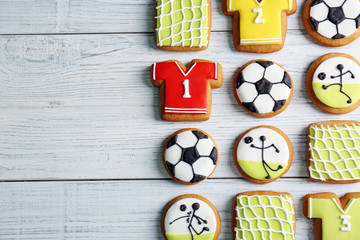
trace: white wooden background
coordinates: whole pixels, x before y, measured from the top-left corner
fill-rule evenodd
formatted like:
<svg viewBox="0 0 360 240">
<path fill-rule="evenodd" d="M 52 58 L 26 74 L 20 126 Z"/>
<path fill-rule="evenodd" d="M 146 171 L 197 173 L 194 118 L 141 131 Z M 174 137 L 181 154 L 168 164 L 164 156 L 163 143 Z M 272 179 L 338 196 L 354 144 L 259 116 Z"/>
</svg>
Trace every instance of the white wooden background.
<svg viewBox="0 0 360 240">
<path fill-rule="evenodd" d="M 27 239 L 42 240 L 65 239 L 87 240 L 94 239 L 162 239 L 160 228 L 161 212 L 166 203 L 178 195 L 186 193 L 198 193 L 208 198 L 219 210 L 222 220 L 222 232 L 219 239 L 232 239 L 231 218 L 233 197 L 239 192 L 253 190 L 289 191 L 295 199 L 297 214 L 297 239 L 313 239 L 313 222 L 302 216 L 302 199 L 305 194 L 323 191 L 331 191 L 340 195 L 352 191 L 360 191 L 360 184 L 342 185 L 326 185 L 309 181 L 306 168 L 306 127 L 311 122 L 335 119 L 359 120 L 360 110 L 344 115 L 336 116 L 323 113 L 313 105 L 307 96 L 304 83 L 306 71 L 311 62 L 325 53 L 338 51 L 350 54 L 360 60 L 360 39 L 345 47 L 333 49 L 321 46 L 312 41 L 305 33 L 301 21 L 301 12 L 305 0 L 298 0 L 298 13 L 289 17 L 288 35 L 284 49 L 274 54 L 251 54 L 235 52 L 232 40 L 232 18 L 222 15 L 221 0 L 212 0 L 213 24 L 209 49 L 201 52 L 175 53 L 157 50 L 154 43 L 153 24 L 154 0 L 56 0 L 0 0 L 0 225 L 0 240 Z M 224 83 L 222 88 L 213 90 L 213 107 L 211 119 L 207 122 L 183 123 L 164 122 L 160 120 L 158 103 L 159 89 L 152 87 L 150 69 L 152 62 L 177 59 L 186 64 L 195 57 L 216 61 L 222 64 L 224 72 Z M 267 119 L 258 119 L 250 116 L 241 109 L 233 96 L 232 83 L 237 68 L 258 57 L 276 61 L 290 72 L 295 86 L 293 99 L 287 110 L 278 116 Z M 294 146 L 294 160 L 290 171 L 282 178 L 267 185 L 257 185 L 244 180 L 237 171 L 232 158 L 233 146 L 236 139 L 243 131 L 260 124 L 267 124 L 279 127 L 289 136 Z M 182 186 L 170 179 L 162 165 L 161 154 L 162 146 L 168 135 L 183 127 L 196 127 L 207 131 L 217 142 L 220 152 L 219 166 L 210 179 L 196 186 Z"/>
</svg>

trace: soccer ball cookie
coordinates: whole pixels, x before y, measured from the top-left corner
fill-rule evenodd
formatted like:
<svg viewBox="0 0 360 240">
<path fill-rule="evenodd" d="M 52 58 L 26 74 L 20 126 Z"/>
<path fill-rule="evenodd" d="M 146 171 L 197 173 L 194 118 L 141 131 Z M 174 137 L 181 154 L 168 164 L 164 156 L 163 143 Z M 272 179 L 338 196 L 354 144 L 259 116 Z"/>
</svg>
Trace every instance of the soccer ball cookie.
<svg viewBox="0 0 360 240">
<path fill-rule="evenodd" d="M 287 30 L 287 16 L 295 13 L 297 8 L 296 0 L 223 0 L 222 5 L 224 14 L 233 17 L 233 37 L 235 48 L 239 51 L 245 52 L 268 53 L 277 51 L 283 48 Z"/>
<path fill-rule="evenodd" d="M 217 88 L 221 87 L 223 79 L 222 69 L 220 64 L 214 62 L 203 60 L 192 60 L 187 69 L 181 62 L 174 60 L 167 61 L 158 63 L 154 63 L 152 67 L 152 84 L 157 87 L 160 87 L 160 99 L 161 119 L 169 121 L 204 121 L 210 118 L 212 99 L 211 88 Z"/>
<path fill-rule="evenodd" d="M 170 176 L 180 183 L 187 185 L 193 185 L 199 183 L 209 177 L 214 171 L 218 163 L 218 150 L 215 141 L 205 132 L 199 129 L 190 128 L 188 129 L 183 129 L 176 132 L 169 137 L 164 146 L 163 153 L 163 163 Z"/>
<path fill-rule="evenodd" d="M 240 136 L 236 142 L 234 152 L 234 159 L 236 166 L 241 174 L 248 180 L 256 183 L 265 184 L 274 181 L 279 178 L 287 172 L 292 164 L 293 154 L 293 149 L 290 140 L 285 133 L 284 133 L 279 129 L 272 126 L 258 126 L 248 130 Z"/>
<path fill-rule="evenodd" d="M 303 205 L 303 212 L 306 218 L 316 219 L 314 231 L 316 240 L 337 240 L 341 239 L 348 240 L 356 240 L 360 239 L 360 192 L 346 193 L 340 200 L 336 194 L 328 192 L 312 194 L 306 194 Z"/>
<path fill-rule="evenodd" d="M 306 86 L 308 94 L 313 103 L 323 111 L 334 114 L 341 114 L 350 112 L 356 109 L 360 104 L 360 64 L 356 59 L 349 55 L 341 53 L 331 53 L 323 56 L 314 61 L 310 67 L 308 73 L 307 72 Z"/>
<path fill-rule="evenodd" d="M 165 208 L 162 219 L 162 231 L 166 240 L 214 240 L 218 239 L 221 229 L 221 220 L 218 212 L 211 202 L 202 196 L 193 194 L 188 194 L 179 196 L 169 202 Z"/>
<path fill-rule="evenodd" d="M 235 198 L 233 210 L 233 218 L 234 240 L 277 240 L 282 239 L 291 240 L 295 240 L 295 227 L 296 223 L 294 203 L 292 197 L 289 193 L 274 192 L 268 191 L 255 191 L 251 192 L 238 193 Z"/>
<path fill-rule="evenodd" d="M 352 183 L 360 181 L 360 122 L 354 121 L 326 121 L 328 122 L 311 123 L 308 128 L 308 141 L 307 162 L 310 179 L 314 181 L 326 183 Z"/>
<path fill-rule="evenodd" d="M 171 51 L 195 51 L 204 50 L 208 47 L 211 30 L 211 0 L 156 0 L 155 19 L 155 32 L 156 46 L 160 49 Z"/>
<path fill-rule="evenodd" d="M 343 46 L 350 43 L 358 38 L 360 34 L 360 0 L 308 0 L 305 4 L 302 17 L 305 30 L 313 40 L 317 41 L 317 42 L 326 46 L 333 47 Z"/>
<path fill-rule="evenodd" d="M 265 60 L 254 60 L 241 67 L 237 73 L 234 80 L 234 94 L 240 106 L 251 115 L 263 118 L 274 116 L 283 112 L 290 103 L 293 93 L 293 84 L 290 76 L 287 71 L 277 64 L 271 61 Z"/>
</svg>

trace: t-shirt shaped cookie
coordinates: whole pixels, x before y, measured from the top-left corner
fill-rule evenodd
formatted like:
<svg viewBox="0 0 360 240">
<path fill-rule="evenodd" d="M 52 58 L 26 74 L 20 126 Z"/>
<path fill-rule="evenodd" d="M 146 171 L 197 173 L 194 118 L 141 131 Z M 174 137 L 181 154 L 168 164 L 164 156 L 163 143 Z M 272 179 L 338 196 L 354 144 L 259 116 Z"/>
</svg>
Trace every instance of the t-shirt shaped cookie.
<svg viewBox="0 0 360 240">
<path fill-rule="evenodd" d="M 287 16 L 296 12 L 296 0 L 223 0 L 223 11 L 225 15 L 233 16 L 233 36 L 235 47 L 238 51 L 246 52 L 267 53 L 278 51 L 283 48 L 285 40 L 287 28 Z"/>
</svg>

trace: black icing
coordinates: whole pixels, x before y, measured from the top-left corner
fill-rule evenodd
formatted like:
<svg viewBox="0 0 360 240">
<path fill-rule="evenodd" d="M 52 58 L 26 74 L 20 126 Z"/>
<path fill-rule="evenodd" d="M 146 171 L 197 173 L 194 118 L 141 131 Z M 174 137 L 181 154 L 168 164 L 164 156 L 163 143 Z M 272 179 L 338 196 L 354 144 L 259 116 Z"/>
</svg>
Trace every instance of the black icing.
<svg viewBox="0 0 360 240">
<path fill-rule="evenodd" d="M 292 88 L 292 84 L 289 74 L 285 71 L 284 70 L 284 74 L 283 78 L 282 83 L 286 84 L 290 89 Z"/>
<path fill-rule="evenodd" d="M 185 204 L 182 204 L 180 207 L 180 211 L 186 211 L 187 207 Z"/>
<path fill-rule="evenodd" d="M 187 148 L 183 149 L 183 153 L 182 160 L 183 161 L 191 165 L 195 162 L 200 158 L 200 156 L 196 148 L 192 147 L 191 148 Z"/>
<path fill-rule="evenodd" d="M 212 159 L 214 165 L 216 165 L 218 158 L 218 152 L 216 148 L 214 147 L 211 152 L 209 157 Z"/>
<path fill-rule="evenodd" d="M 326 77 L 326 73 L 322 72 L 318 74 L 318 78 L 321 80 L 324 80 Z"/>
<path fill-rule="evenodd" d="M 340 7 L 333 7 L 329 9 L 328 17 L 329 21 L 335 24 L 336 25 L 340 24 L 340 23 L 346 19 L 345 14 L 343 10 L 342 6 Z"/>
<path fill-rule="evenodd" d="M 248 144 L 249 144 L 253 142 L 253 138 L 249 136 L 250 137 L 246 137 L 244 140 L 245 143 Z"/>
<path fill-rule="evenodd" d="M 176 135 L 172 137 L 169 141 L 166 147 L 167 149 L 176 144 L 178 136 L 179 135 Z"/>
<path fill-rule="evenodd" d="M 194 176 L 190 182 L 190 183 L 194 183 L 199 182 L 205 179 L 207 177 L 199 174 L 194 174 Z"/>
<path fill-rule="evenodd" d="M 314 0 L 311 5 L 311 7 L 312 7 L 323 2 L 323 0 Z"/>
<path fill-rule="evenodd" d="M 250 147 L 261 150 L 262 162 L 263 167 L 267 174 L 265 177 L 265 179 L 271 179 L 271 176 L 268 170 L 268 169 L 274 172 L 275 172 L 283 168 L 283 166 L 279 164 L 277 169 L 274 169 L 269 166 L 265 160 L 265 150 L 268 149 L 274 148 L 274 149 L 276 153 L 280 153 L 280 150 L 273 144 L 266 146 L 265 145 L 266 138 L 263 134 L 262 136 L 260 136 L 261 145 L 260 147 L 253 144 L 250 145 Z"/>
<path fill-rule="evenodd" d="M 175 166 L 177 166 L 173 164 L 167 161 L 166 160 L 166 164 L 167 168 L 172 176 L 176 175 L 175 174 Z"/>
<path fill-rule="evenodd" d="M 196 131 L 192 131 L 192 132 L 199 140 L 202 139 L 208 139 L 208 136 L 202 132 L 198 131 L 194 130 Z"/>
<path fill-rule="evenodd" d="M 245 81 L 243 75 L 243 74 L 244 73 L 240 72 L 239 76 L 238 76 L 236 84 L 236 88 L 239 88 Z"/>
<path fill-rule="evenodd" d="M 356 28 L 359 28 L 360 24 L 360 13 L 356 19 L 355 18 L 356 24 Z"/>
<path fill-rule="evenodd" d="M 258 113 L 258 111 L 254 103 L 252 102 L 242 102 L 242 105 L 250 111 L 256 113 Z"/>
<path fill-rule="evenodd" d="M 338 33 L 331 38 L 333 39 L 342 39 L 346 37 L 346 36 Z"/>
<path fill-rule="evenodd" d="M 273 62 L 269 61 L 256 61 L 256 63 L 257 63 L 266 69 L 268 67 L 274 64 Z"/>
<path fill-rule="evenodd" d="M 279 100 L 275 101 L 275 106 L 274 104 L 273 110 L 274 112 L 277 111 L 282 108 L 285 104 L 287 100 L 285 99 L 281 100 Z"/>
<path fill-rule="evenodd" d="M 255 83 L 256 91 L 257 89 L 258 94 L 269 94 L 273 85 L 271 82 L 264 78 L 260 80 Z"/>
<path fill-rule="evenodd" d="M 318 21 L 315 19 L 311 17 L 310 16 L 310 21 L 315 30 L 318 31 L 319 21 Z"/>
</svg>

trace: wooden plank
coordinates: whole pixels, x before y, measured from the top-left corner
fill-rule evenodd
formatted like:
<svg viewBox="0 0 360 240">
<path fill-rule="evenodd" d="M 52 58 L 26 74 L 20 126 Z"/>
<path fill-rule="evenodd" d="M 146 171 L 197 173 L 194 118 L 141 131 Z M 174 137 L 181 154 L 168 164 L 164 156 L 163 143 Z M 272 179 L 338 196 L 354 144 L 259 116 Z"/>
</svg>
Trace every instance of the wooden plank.
<svg viewBox="0 0 360 240">
<path fill-rule="evenodd" d="M 192 58 L 210 59 L 222 63 L 224 70 L 224 83 L 222 88 L 213 90 L 213 107 L 211 119 L 207 122 L 191 123 L 173 123 L 161 121 L 159 117 L 158 95 L 159 90 L 150 85 L 150 67 L 153 61 L 162 61 L 174 58 L 173 53 L 150 49 L 141 39 L 152 39 L 151 34 L 39 36 L 10 36 L 0 37 L 0 106 L 2 113 L 0 117 L 0 180 L 68 179 L 126 179 L 169 178 L 161 163 L 161 151 L 164 140 L 173 132 L 184 127 L 199 127 L 213 136 L 220 148 L 220 164 L 212 177 L 217 178 L 241 177 L 233 165 L 232 153 L 235 140 L 242 132 L 251 127 L 262 124 L 276 125 L 288 134 L 294 145 L 295 152 L 293 166 L 285 177 L 307 177 L 306 162 L 306 126 L 312 122 L 335 119 L 359 119 L 359 109 L 347 115 L 334 116 L 320 112 L 309 100 L 304 85 L 306 69 L 313 60 L 329 50 L 324 47 L 315 46 L 299 31 L 290 31 L 288 38 L 290 45 L 283 51 L 263 56 L 235 52 L 231 46 L 220 46 L 232 37 L 230 33 L 214 33 L 215 37 L 209 50 L 199 53 L 180 53 L 175 57 L 187 64 Z M 284 66 L 290 73 L 293 78 L 295 87 L 294 96 L 289 108 L 279 116 L 267 119 L 252 118 L 238 106 L 232 92 L 232 80 L 237 68 L 249 61 L 261 57 L 276 61 Z M 355 56 L 360 56 L 360 49 L 354 49 L 351 45 L 339 49 Z"/>
<path fill-rule="evenodd" d="M 89 0 L 85 1 L 79 0 L 0 0 L 0 34 L 35 34 L 44 33 L 48 34 L 59 33 L 108 33 L 141 32 L 154 32 L 153 24 L 155 3 L 155 0 L 134 0 L 128 1 L 106 0 Z M 232 19 L 226 16 L 222 13 L 220 0 L 212 0 L 212 27 L 213 31 L 228 31 L 232 29 Z M 298 0 L 298 12 L 294 15 L 288 18 L 289 22 L 289 29 L 304 29 L 299 21 L 301 13 L 301 8 L 305 0 Z"/>
<path fill-rule="evenodd" d="M 222 230 L 219 240 L 231 239 L 232 230 L 231 223 L 233 198 L 238 192 L 257 190 L 268 190 L 290 192 L 293 196 L 296 208 L 297 220 L 296 239 L 313 239 L 313 221 L 305 218 L 302 213 L 302 201 L 305 194 L 326 191 L 331 191 L 340 195 L 349 192 L 358 190 L 358 185 L 354 184 L 345 186 L 335 185 L 327 185 L 319 183 L 311 183 L 307 180 L 280 180 L 267 185 L 256 185 L 243 180 L 211 180 L 192 187 L 188 187 L 168 181 L 161 181 L 65 182 L 44 182 L 0 183 L 0 238 L 4 240 L 26 239 L 47 240 L 74 239 L 78 240 L 83 239 L 89 240 L 94 239 L 135 239 L 162 239 L 160 228 L 161 217 L 163 209 L 167 202 L 178 195 L 190 193 L 200 194 L 209 199 L 219 211 L 222 221 Z"/>
</svg>

